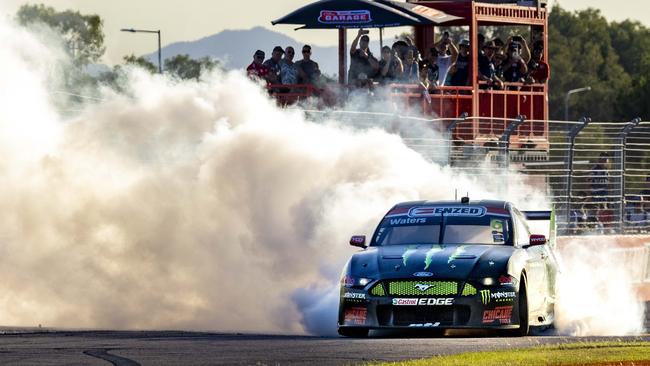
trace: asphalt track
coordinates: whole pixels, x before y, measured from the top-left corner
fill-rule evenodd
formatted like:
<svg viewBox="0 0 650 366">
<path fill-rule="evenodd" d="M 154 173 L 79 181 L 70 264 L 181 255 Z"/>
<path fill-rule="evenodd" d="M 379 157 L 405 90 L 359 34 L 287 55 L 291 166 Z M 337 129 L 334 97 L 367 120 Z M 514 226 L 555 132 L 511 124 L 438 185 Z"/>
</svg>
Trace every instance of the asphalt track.
<svg viewBox="0 0 650 366">
<path fill-rule="evenodd" d="M 442 337 L 420 334 L 385 335 L 379 338 L 359 339 L 350 339 L 334 337 L 322 337 L 211 333 L 168 331 L 43 331 L 0 334 L 0 365 L 109 365 L 124 366 L 147 365 L 294 365 L 301 364 L 324 365 L 343 365 L 356 364 L 372 361 L 394 361 L 473 351 L 521 348 L 537 345 L 585 341 L 589 342 L 611 340 L 650 342 L 650 335 L 635 337 L 572 337 L 547 335 L 519 338 L 495 337 L 476 337 L 480 334 L 465 334 Z"/>
</svg>

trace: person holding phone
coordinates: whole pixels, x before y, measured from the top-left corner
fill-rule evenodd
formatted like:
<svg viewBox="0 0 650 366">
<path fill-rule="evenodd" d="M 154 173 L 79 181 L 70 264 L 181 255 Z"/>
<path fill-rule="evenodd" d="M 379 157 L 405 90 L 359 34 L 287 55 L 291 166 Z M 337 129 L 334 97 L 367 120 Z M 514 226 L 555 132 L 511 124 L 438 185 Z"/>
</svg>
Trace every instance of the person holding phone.
<svg viewBox="0 0 650 366">
<path fill-rule="evenodd" d="M 369 49 L 369 38 L 367 30 L 359 29 L 358 33 L 352 43 L 350 50 L 350 68 L 348 74 L 348 83 L 356 86 L 359 76 L 365 76 L 365 80 L 370 80 L 376 75 L 379 70 L 379 63 Z"/>
<path fill-rule="evenodd" d="M 456 63 L 458 56 L 458 49 L 452 41 L 448 32 L 444 32 L 439 42 L 435 43 L 433 47 L 438 50 L 437 62 L 438 68 L 438 85 L 444 86 L 446 82 L 448 73 L 452 65 Z"/>
</svg>

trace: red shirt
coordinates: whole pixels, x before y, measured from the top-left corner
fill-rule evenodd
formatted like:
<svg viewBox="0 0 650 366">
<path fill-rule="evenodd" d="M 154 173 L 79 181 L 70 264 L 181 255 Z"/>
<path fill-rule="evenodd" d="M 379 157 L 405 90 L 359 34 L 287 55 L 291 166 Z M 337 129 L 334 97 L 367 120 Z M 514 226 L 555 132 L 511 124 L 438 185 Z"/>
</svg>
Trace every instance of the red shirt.
<svg viewBox="0 0 650 366">
<path fill-rule="evenodd" d="M 254 62 L 247 67 L 247 73 L 249 77 L 263 79 L 269 74 L 269 70 L 268 67 L 267 67 L 262 64 L 257 64 Z"/>
<path fill-rule="evenodd" d="M 543 80 L 548 80 L 550 76 L 550 70 L 549 65 L 545 62 L 541 60 L 537 62 L 538 65 L 537 69 L 531 71 L 529 75 L 531 77 L 536 81 L 534 82 L 539 82 Z"/>
</svg>

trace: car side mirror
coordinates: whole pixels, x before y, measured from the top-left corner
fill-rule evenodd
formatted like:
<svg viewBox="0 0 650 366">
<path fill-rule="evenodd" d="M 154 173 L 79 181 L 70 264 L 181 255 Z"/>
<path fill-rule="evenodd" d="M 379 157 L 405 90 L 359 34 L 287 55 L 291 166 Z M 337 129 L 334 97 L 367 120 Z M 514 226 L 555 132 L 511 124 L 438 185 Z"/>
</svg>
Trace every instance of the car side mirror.
<svg viewBox="0 0 650 366">
<path fill-rule="evenodd" d="M 546 244 L 547 240 L 545 236 L 543 235 L 535 234 L 531 234 L 529 238 L 529 246 L 544 245 Z"/>
<path fill-rule="evenodd" d="M 364 235 L 354 235 L 356 236 L 352 236 L 349 243 L 350 243 L 350 245 L 363 248 L 366 248 L 366 236 Z"/>
</svg>

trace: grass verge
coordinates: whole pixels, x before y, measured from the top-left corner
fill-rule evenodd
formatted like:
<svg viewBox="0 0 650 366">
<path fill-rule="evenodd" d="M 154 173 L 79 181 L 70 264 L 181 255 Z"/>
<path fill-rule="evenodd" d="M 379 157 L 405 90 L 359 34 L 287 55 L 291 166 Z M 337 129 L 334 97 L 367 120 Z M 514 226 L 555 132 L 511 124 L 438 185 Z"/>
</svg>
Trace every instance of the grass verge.
<svg viewBox="0 0 650 366">
<path fill-rule="evenodd" d="M 464 366 L 468 365 L 485 366 L 546 365 L 560 366 L 569 365 L 621 365 L 650 366 L 650 342 L 581 342 L 564 344 L 536 346 L 531 348 L 486 352 L 464 353 L 402 362 L 373 364 L 384 366 L 423 366 L 427 365 L 444 366 Z"/>
</svg>

